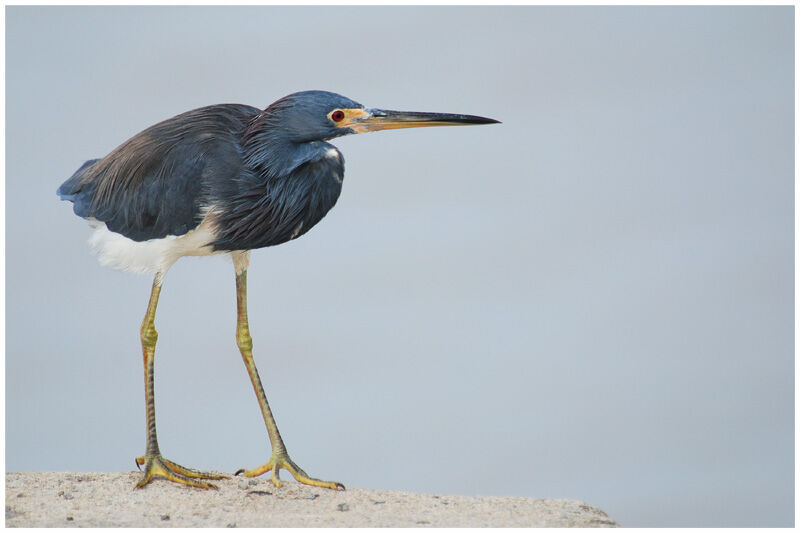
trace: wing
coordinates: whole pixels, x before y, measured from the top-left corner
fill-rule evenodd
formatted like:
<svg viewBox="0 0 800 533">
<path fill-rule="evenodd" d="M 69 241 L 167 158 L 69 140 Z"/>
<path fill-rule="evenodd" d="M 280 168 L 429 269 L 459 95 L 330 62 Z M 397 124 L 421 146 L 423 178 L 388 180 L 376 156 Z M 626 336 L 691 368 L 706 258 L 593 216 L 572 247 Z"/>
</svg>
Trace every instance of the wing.
<svg viewBox="0 0 800 533">
<path fill-rule="evenodd" d="M 62 199 L 72 201 L 76 215 L 103 221 L 110 230 L 136 241 L 182 235 L 195 228 L 202 220 L 207 199 L 206 186 L 210 181 L 233 180 L 243 171 L 240 137 L 250 119 L 260 112 L 257 108 L 242 105 L 224 104 L 206 107 L 187 112 L 155 125 L 134 136 L 102 159 L 88 161 L 57 190 Z"/>
</svg>

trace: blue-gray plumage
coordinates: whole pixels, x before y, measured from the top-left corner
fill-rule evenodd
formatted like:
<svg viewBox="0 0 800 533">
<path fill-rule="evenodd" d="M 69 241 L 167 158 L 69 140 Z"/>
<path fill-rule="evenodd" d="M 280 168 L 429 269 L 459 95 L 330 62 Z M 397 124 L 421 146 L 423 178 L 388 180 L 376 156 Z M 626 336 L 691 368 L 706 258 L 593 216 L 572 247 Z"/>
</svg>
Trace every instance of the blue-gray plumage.
<svg viewBox="0 0 800 533">
<path fill-rule="evenodd" d="M 108 229 L 136 241 L 183 235 L 200 224 L 207 208 L 214 206 L 224 220 L 218 242 L 211 243 L 215 249 L 236 250 L 256 248 L 285 241 L 288 228 L 309 200 L 304 194 L 312 192 L 319 171 L 327 169 L 328 164 L 319 165 L 330 145 L 320 142 L 294 143 L 283 128 L 269 126 L 280 122 L 279 114 L 286 107 L 273 105 L 264 112 L 252 107 L 239 105 L 215 105 L 187 112 L 150 127 L 124 143 L 104 158 L 87 162 L 59 188 L 58 194 L 64 199 L 73 201 L 75 214 L 104 222 Z M 295 172 L 301 174 L 300 179 L 290 179 Z"/>
<path fill-rule="evenodd" d="M 209 106 L 184 113 L 155 125 L 136 135 L 103 158 L 87 161 L 57 191 L 62 199 L 72 201 L 76 215 L 104 222 L 109 230 L 137 242 L 182 235 L 200 225 L 208 209 L 214 208 L 217 234 L 211 245 L 217 251 L 246 250 L 283 243 L 308 231 L 333 207 L 341 191 L 344 168 L 343 156 L 327 140 L 357 131 L 339 125 L 327 116 L 334 109 L 365 109 L 362 105 L 339 95 L 323 91 L 305 91 L 282 98 L 263 111 L 250 106 L 230 104 Z M 491 123 L 495 121 L 470 116 L 429 114 L 439 124 Z"/>
<path fill-rule="evenodd" d="M 153 384 L 153 362 L 156 339 L 154 317 L 163 279 L 170 266 L 181 256 L 231 252 L 235 264 L 237 293 L 237 342 L 255 390 L 270 439 L 273 454 L 269 462 L 258 468 L 241 472 L 250 477 L 272 470 L 272 481 L 279 486 L 278 470 L 287 469 L 302 483 L 336 489 L 343 485 L 311 478 L 291 460 L 276 426 L 253 361 L 246 309 L 246 272 L 249 262 L 249 250 L 279 244 L 303 235 L 319 222 L 335 204 L 341 192 L 344 173 L 344 158 L 328 140 L 343 135 L 398 128 L 496 123 L 491 119 L 469 115 L 391 111 L 367 108 L 343 96 L 325 91 L 304 91 L 284 97 L 262 111 L 251 106 L 232 104 L 214 105 L 183 113 L 140 132 L 104 157 L 85 162 L 57 191 L 61 199 L 71 201 L 76 215 L 90 220 L 96 231 L 91 240 L 103 264 L 138 271 L 156 271 L 149 306 L 140 330 L 145 363 L 145 388 L 148 428 L 146 453 L 135 460 L 146 471 L 137 488 L 157 477 L 202 488 L 214 487 L 201 479 L 221 479 L 221 475 L 184 468 L 162 457 L 157 444 Z"/>
</svg>

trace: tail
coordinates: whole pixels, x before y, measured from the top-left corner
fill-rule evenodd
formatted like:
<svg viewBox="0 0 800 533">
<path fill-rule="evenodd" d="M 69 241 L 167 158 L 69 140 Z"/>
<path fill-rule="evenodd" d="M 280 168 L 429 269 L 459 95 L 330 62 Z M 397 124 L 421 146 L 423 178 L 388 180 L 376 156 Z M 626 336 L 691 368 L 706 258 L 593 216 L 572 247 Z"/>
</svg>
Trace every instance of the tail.
<svg viewBox="0 0 800 533">
<path fill-rule="evenodd" d="M 61 200 L 73 202 L 73 207 L 75 214 L 84 218 L 89 216 L 91 206 L 95 190 L 94 184 L 90 183 L 80 183 L 85 171 L 100 159 L 94 159 L 85 162 L 75 173 L 58 188 L 57 193 Z"/>
</svg>

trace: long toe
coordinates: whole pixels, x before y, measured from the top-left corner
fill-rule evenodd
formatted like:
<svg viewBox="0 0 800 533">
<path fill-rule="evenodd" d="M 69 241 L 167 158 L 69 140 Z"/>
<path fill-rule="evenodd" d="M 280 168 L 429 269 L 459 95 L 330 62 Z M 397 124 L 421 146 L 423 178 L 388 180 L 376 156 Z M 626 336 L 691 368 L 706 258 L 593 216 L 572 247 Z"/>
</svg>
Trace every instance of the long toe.
<svg viewBox="0 0 800 533">
<path fill-rule="evenodd" d="M 225 474 L 216 472 L 209 472 L 201 471 L 179 465 L 162 457 L 161 459 L 163 463 L 173 471 L 186 477 L 200 479 L 211 479 L 216 480 L 227 479 L 229 476 Z"/>
<path fill-rule="evenodd" d="M 279 475 L 279 471 L 282 469 L 288 470 L 298 482 L 308 485 L 336 490 L 345 490 L 345 486 L 342 483 L 330 481 L 325 481 L 308 476 L 305 471 L 296 465 L 288 455 L 273 455 L 269 461 L 261 466 L 251 470 L 240 469 L 235 475 L 243 474 L 246 477 L 255 477 L 263 474 L 272 471 L 271 480 L 276 487 L 280 487 L 281 483 Z"/>
<path fill-rule="evenodd" d="M 218 489 L 217 485 L 200 480 L 205 479 L 224 479 L 229 477 L 223 474 L 211 472 L 204 472 L 184 467 L 165 459 L 159 455 L 144 457 L 138 457 L 136 460 L 137 466 L 144 465 L 144 474 L 141 480 L 136 484 L 136 488 L 141 488 L 147 485 L 155 478 L 162 478 L 176 483 L 203 489 Z"/>
</svg>

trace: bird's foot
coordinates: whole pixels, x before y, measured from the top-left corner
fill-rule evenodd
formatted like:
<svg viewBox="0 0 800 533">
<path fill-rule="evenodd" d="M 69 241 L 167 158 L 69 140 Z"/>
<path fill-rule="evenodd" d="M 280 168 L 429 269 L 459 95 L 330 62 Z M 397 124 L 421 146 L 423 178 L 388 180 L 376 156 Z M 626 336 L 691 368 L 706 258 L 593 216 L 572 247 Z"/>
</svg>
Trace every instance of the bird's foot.
<svg viewBox="0 0 800 533">
<path fill-rule="evenodd" d="M 166 459 L 159 455 L 149 455 L 147 456 L 140 456 L 135 459 L 137 467 L 144 466 L 144 475 L 140 481 L 136 484 L 135 488 L 141 488 L 151 482 L 154 478 L 159 477 L 177 483 L 205 489 L 218 489 L 216 485 L 200 480 L 207 479 L 211 479 L 216 480 L 225 479 L 229 476 L 223 474 L 211 472 L 204 472 L 181 466 Z"/>
<path fill-rule="evenodd" d="M 345 486 L 341 483 L 321 480 L 308 476 L 305 471 L 296 465 L 291 459 L 286 452 L 277 454 L 275 452 L 267 463 L 252 470 L 240 469 L 234 475 L 242 474 L 246 477 L 256 477 L 272 470 L 271 480 L 276 487 L 280 487 L 281 485 L 279 474 L 280 469 L 284 469 L 290 472 L 297 481 L 304 484 L 335 490 L 345 490 Z"/>
</svg>

